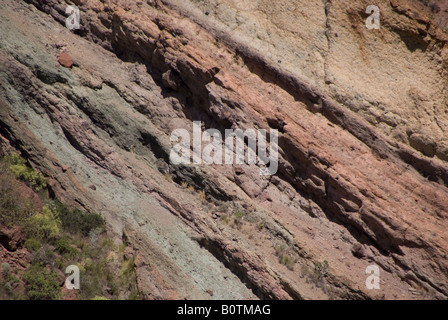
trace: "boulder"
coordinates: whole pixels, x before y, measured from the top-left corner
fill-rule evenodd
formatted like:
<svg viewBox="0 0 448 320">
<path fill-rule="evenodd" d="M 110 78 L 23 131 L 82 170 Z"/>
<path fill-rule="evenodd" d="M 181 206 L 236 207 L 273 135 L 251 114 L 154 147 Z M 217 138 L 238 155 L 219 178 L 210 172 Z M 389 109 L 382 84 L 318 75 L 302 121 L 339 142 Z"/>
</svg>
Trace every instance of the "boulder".
<svg viewBox="0 0 448 320">
<path fill-rule="evenodd" d="M 15 251 L 20 248 L 21 248 L 26 238 L 24 233 L 23 231 L 20 227 L 16 226 L 9 228 L 2 226 L 0 226 L 0 244 L 4 247 L 9 251 Z"/>
<path fill-rule="evenodd" d="M 67 52 L 64 52 L 60 54 L 58 61 L 63 67 L 68 68 L 72 68 L 72 67 L 74 63 L 72 56 Z"/>
</svg>

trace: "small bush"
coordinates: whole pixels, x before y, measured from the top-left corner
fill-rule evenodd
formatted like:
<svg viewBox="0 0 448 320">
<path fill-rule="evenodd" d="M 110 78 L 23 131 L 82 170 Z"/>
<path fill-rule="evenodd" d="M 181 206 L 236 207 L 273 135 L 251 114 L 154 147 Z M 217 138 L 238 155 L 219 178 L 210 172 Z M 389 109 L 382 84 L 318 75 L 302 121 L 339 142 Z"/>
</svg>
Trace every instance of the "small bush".
<svg viewBox="0 0 448 320">
<path fill-rule="evenodd" d="M 63 236 L 63 237 L 55 241 L 55 247 L 58 252 L 65 255 L 69 258 L 74 258 L 78 254 L 78 250 L 72 245 L 69 237 L 67 236 Z"/>
<path fill-rule="evenodd" d="M 47 239 L 55 239 L 60 233 L 61 221 L 56 213 L 47 206 L 44 206 L 42 213 L 35 214 L 28 219 L 27 230 L 29 234 L 40 240 Z"/>
<path fill-rule="evenodd" d="M 90 231 L 88 236 L 90 244 L 94 246 L 92 247 L 96 247 L 104 230 L 99 228 L 97 229 L 93 229 Z"/>
<path fill-rule="evenodd" d="M 60 258 L 55 258 L 54 263 L 54 264 L 58 269 L 62 270 L 64 269 L 66 265 L 62 259 Z"/>
<path fill-rule="evenodd" d="M 207 199 L 206 198 L 206 193 L 203 191 L 199 191 L 197 194 L 198 199 L 203 200 Z"/>
<path fill-rule="evenodd" d="M 26 240 L 24 244 L 25 248 L 27 248 L 29 252 L 34 252 L 40 249 L 41 247 L 41 242 L 33 238 L 30 238 Z"/>
<path fill-rule="evenodd" d="M 10 273 L 9 274 L 6 279 L 8 281 L 6 282 L 13 283 L 19 283 L 20 281 L 14 274 Z"/>
<path fill-rule="evenodd" d="M 221 222 L 225 224 L 226 225 L 230 223 L 231 221 L 230 217 L 227 215 L 223 215 L 221 218 Z"/>
<path fill-rule="evenodd" d="M 279 262 L 284 265 L 290 270 L 293 270 L 295 262 L 296 262 L 294 258 L 288 254 L 283 253 L 279 258 Z"/>
<path fill-rule="evenodd" d="M 28 297 L 32 300 L 55 300 L 59 299 L 61 295 L 61 291 L 59 285 L 60 280 L 57 274 L 54 270 L 50 270 L 40 264 L 30 266 L 30 269 L 24 273 L 23 278 L 25 282 L 25 287 L 27 291 Z"/>
<path fill-rule="evenodd" d="M 81 296 L 85 299 L 90 299 L 96 296 L 103 296 L 105 292 L 105 288 L 110 288 L 106 291 L 110 294 L 115 295 L 119 293 L 118 287 L 116 284 L 119 280 L 116 275 L 112 271 L 110 267 L 111 260 L 103 257 L 103 258 L 98 259 L 98 256 L 97 259 L 87 259 L 84 268 L 80 268 L 81 274 L 80 278 L 82 291 Z"/>
<path fill-rule="evenodd" d="M 33 210 L 33 206 L 28 199 L 24 199 L 20 184 L 17 181 L 12 174 L 2 169 L 4 168 L 4 164 L 0 162 L 0 224 L 10 227 L 16 225 L 23 225 Z"/>
<path fill-rule="evenodd" d="M 140 295 L 137 284 L 137 279 L 135 267 L 135 262 L 134 258 L 130 258 L 132 259 L 124 260 L 121 266 L 120 279 L 120 283 L 121 287 L 125 289 L 130 291 L 128 298 L 130 300 L 134 300 L 139 299 Z"/>
<path fill-rule="evenodd" d="M 238 211 L 234 213 L 235 217 L 239 218 L 243 218 L 245 215 L 245 213 L 241 211 Z"/>
<path fill-rule="evenodd" d="M 321 280 L 323 278 L 327 276 L 329 269 L 329 265 L 327 260 L 324 260 L 323 263 L 318 262 L 314 263 L 314 273 L 317 280 Z"/>
<path fill-rule="evenodd" d="M 135 263 L 134 258 L 132 258 L 128 260 L 124 260 L 121 266 L 120 272 L 121 270 L 121 275 L 125 280 L 129 280 L 135 273 Z"/>
<path fill-rule="evenodd" d="M 7 263 L 2 263 L 2 267 L 4 276 L 7 277 L 11 272 L 11 268 L 9 264 Z"/>
<path fill-rule="evenodd" d="M 182 183 L 181 181 L 181 186 L 183 189 L 187 189 L 189 186 L 189 184 L 187 182 L 183 181 Z"/>
<path fill-rule="evenodd" d="M 44 177 L 41 173 L 30 167 L 26 166 L 26 160 L 21 157 L 17 154 L 12 154 L 5 157 L 4 159 L 9 165 L 9 170 L 19 179 L 27 183 L 31 187 L 35 190 L 38 191 L 42 189 L 47 187 L 47 183 Z"/>
<path fill-rule="evenodd" d="M 19 283 L 20 281 L 14 274 L 10 273 L 7 277 L 7 279 L 6 277 L 7 282 L 14 284 L 15 283 Z"/>
<path fill-rule="evenodd" d="M 5 290 L 8 295 L 11 295 L 13 293 L 13 289 L 11 284 L 10 282 L 6 282 L 4 285 Z"/>
<path fill-rule="evenodd" d="M 100 245 L 100 249 L 102 250 L 111 251 L 116 249 L 115 243 L 114 242 L 112 238 L 105 238 L 101 240 Z"/>
<path fill-rule="evenodd" d="M 62 223 L 62 226 L 64 230 L 85 236 L 89 235 L 90 232 L 95 229 L 99 229 L 104 230 L 105 226 L 105 221 L 100 215 L 93 213 L 84 212 L 76 208 L 72 209 L 65 205 L 59 202 L 54 202 L 52 205 L 54 211 L 56 211 Z"/>
<path fill-rule="evenodd" d="M 277 245 L 274 247 L 276 256 L 278 257 L 280 263 L 286 266 L 288 269 L 293 270 L 296 262 L 296 259 L 290 254 L 291 250 L 286 247 L 285 245 L 281 244 L 282 245 Z"/>
</svg>

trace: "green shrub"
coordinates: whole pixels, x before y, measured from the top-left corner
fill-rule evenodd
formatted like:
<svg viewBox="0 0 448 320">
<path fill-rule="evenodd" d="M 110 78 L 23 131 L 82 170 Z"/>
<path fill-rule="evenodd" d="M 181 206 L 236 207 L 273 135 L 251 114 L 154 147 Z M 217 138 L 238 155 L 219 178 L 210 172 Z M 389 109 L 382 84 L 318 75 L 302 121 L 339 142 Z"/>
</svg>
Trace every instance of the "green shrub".
<svg viewBox="0 0 448 320">
<path fill-rule="evenodd" d="M 135 273 L 135 262 L 133 256 L 131 259 L 125 260 L 123 262 L 120 269 L 120 273 L 124 280 L 129 281 L 129 280 Z"/>
<path fill-rule="evenodd" d="M 4 285 L 4 287 L 8 295 L 11 295 L 13 292 L 13 290 L 12 286 L 10 282 L 6 282 Z"/>
<path fill-rule="evenodd" d="M 321 280 L 322 278 L 326 277 L 329 271 L 329 264 L 327 260 L 324 260 L 323 263 L 317 262 L 314 263 L 314 274 L 317 280 Z"/>
<path fill-rule="evenodd" d="M 4 164 L 0 163 L 0 224 L 10 227 L 16 225 L 20 225 L 22 226 L 33 210 L 33 206 L 29 200 L 23 197 L 23 193 L 18 182 L 11 173 L 1 170 Z"/>
<path fill-rule="evenodd" d="M 201 192 L 200 190 L 197 194 L 198 199 L 202 200 L 206 200 L 206 194 L 205 192 L 201 190 Z"/>
<path fill-rule="evenodd" d="M 80 268 L 81 274 L 80 278 L 82 291 L 80 292 L 83 299 L 90 299 L 96 296 L 103 296 L 105 292 L 105 288 L 107 287 L 107 294 L 116 295 L 119 293 L 117 282 L 122 278 L 118 278 L 112 270 L 110 266 L 111 260 L 106 258 L 101 258 L 101 252 L 97 258 L 98 259 L 87 259 L 84 268 Z"/>
<path fill-rule="evenodd" d="M 221 220 L 223 224 L 228 225 L 231 221 L 230 217 L 228 216 L 230 215 L 223 215 L 222 217 L 221 215 Z"/>
<path fill-rule="evenodd" d="M 28 219 L 27 228 L 28 233 L 36 238 L 40 240 L 47 239 L 54 239 L 59 236 L 60 233 L 61 221 L 56 213 L 51 209 L 47 206 L 44 206 L 42 213 L 38 213 L 33 215 Z"/>
<path fill-rule="evenodd" d="M 76 208 L 72 209 L 65 205 L 59 202 L 55 202 L 51 205 L 57 213 L 62 223 L 62 226 L 66 231 L 75 233 L 80 234 L 85 236 L 89 235 L 90 231 L 94 229 L 100 229 L 104 230 L 105 226 L 105 221 L 100 215 L 93 213 L 84 212 Z"/>
<path fill-rule="evenodd" d="M 39 172 L 32 168 L 26 165 L 26 160 L 16 154 L 12 154 L 5 157 L 4 159 L 9 165 L 9 170 L 19 179 L 25 182 L 36 191 L 46 188 L 47 184 L 45 179 L 43 175 Z"/>
<path fill-rule="evenodd" d="M 59 285 L 60 280 L 57 274 L 54 270 L 50 270 L 41 264 L 37 264 L 30 267 L 30 269 L 24 273 L 23 278 L 25 282 L 25 286 L 29 299 L 34 300 L 58 300 L 61 296 L 61 291 Z"/>
<path fill-rule="evenodd" d="M 7 277 L 11 272 L 11 266 L 7 263 L 2 263 L 2 267 L 4 276 Z"/>
<path fill-rule="evenodd" d="M 54 254 L 48 255 L 49 251 L 48 249 L 48 245 L 44 244 L 43 243 L 42 247 L 32 253 L 30 257 L 30 263 L 33 265 L 38 264 L 47 265 L 53 265 L 55 257 L 55 255 Z"/>
<path fill-rule="evenodd" d="M 234 213 L 235 217 L 240 218 L 244 217 L 245 215 L 245 213 L 241 211 L 238 211 Z"/>
<path fill-rule="evenodd" d="M 63 260 L 59 258 L 55 258 L 54 263 L 55 266 L 59 269 L 63 270 L 66 265 L 65 264 Z"/>
<path fill-rule="evenodd" d="M 13 274 L 11 273 L 10 272 L 6 278 L 6 281 L 10 283 L 18 283 L 21 281 Z"/>
<path fill-rule="evenodd" d="M 30 238 L 25 241 L 24 245 L 30 252 L 34 252 L 40 249 L 41 247 L 41 242 L 33 238 Z"/>
<path fill-rule="evenodd" d="M 60 253 L 63 254 L 69 258 L 74 258 L 78 254 L 78 250 L 72 245 L 69 237 L 67 236 L 63 236 L 63 237 L 57 240 L 56 239 L 55 246 L 56 250 Z"/>
<path fill-rule="evenodd" d="M 51 250 L 53 249 L 47 247 L 44 251 L 45 255 L 50 261 L 54 261 L 56 257 L 56 255 L 54 251 L 55 250 Z"/>
<path fill-rule="evenodd" d="M 140 298 L 140 294 L 137 283 L 137 278 L 135 264 L 135 260 L 132 256 L 132 259 L 124 260 L 121 266 L 120 279 L 120 284 L 121 288 L 128 290 L 130 293 L 128 297 L 129 300 L 135 300 Z"/>
<path fill-rule="evenodd" d="M 107 238 L 103 238 L 100 243 L 100 249 L 108 251 L 115 250 L 117 246 L 115 244 L 112 238 L 111 238 L 105 237 Z"/>
<path fill-rule="evenodd" d="M 294 269 L 295 259 L 291 256 L 288 254 L 284 253 L 282 254 L 281 254 L 279 258 L 279 262 L 284 265 L 290 270 L 292 270 Z"/>
<path fill-rule="evenodd" d="M 278 257 L 280 263 L 286 266 L 288 269 L 293 270 L 295 265 L 296 261 L 292 254 L 292 250 L 283 244 L 278 245 L 274 246 L 276 256 Z"/>
</svg>

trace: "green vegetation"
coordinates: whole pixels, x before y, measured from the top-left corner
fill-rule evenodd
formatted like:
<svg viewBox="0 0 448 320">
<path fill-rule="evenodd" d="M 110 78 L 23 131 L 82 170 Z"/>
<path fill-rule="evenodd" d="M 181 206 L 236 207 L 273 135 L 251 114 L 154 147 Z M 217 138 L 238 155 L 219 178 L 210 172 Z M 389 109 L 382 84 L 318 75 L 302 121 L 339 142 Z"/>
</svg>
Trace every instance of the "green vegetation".
<svg viewBox="0 0 448 320">
<path fill-rule="evenodd" d="M 290 270 L 294 270 L 294 266 L 296 262 L 296 260 L 290 252 L 292 250 L 289 250 L 286 246 L 282 244 L 283 245 L 277 245 L 274 247 L 276 256 L 278 257 L 280 263 L 284 265 Z"/>
<path fill-rule="evenodd" d="M 23 198 L 22 191 L 19 183 L 10 172 L 4 170 L 4 164 L 0 163 L 0 224 L 7 227 L 11 227 L 18 224 L 23 225 L 26 220 L 32 213 L 34 208 L 32 203 L 26 199 Z"/>
<path fill-rule="evenodd" d="M 230 217 L 228 216 L 230 215 L 224 215 L 222 216 L 221 217 L 221 222 L 226 225 L 230 223 L 231 221 Z"/>
<path fill-rule="evenodd" d="M 21 157 L 17 154 L 11 154 L 3 158 L 3 162 L 7 164 L 10 171 L 19 179 L 25 182 L 36 191 L 46 188 L 47 184 L 45 178 L 41 173 L 26 165 L 26 160 Z"/>
<path fill-rule="evenodd" d="M 93 230 L 98 229 L 105 231 L 105 221 L 100 215 L 84 212 L 76 208 L 71 209 L 67 206 L 60 202 L 56 201 L 53 204 L 53 210 L 57 211 L 60 220 L 61 220 L 64 230 L 68 232 L 86 236 Z"/>
<path fill-rule="evenodd" d="M 188 189 L 189 185 L 187 182 L 183 181 L 182 183 L 181 181 L 181 187 L 184 189 Z"/>
<path fill-rule="evenodd" d="M 329 271 L 329 265 L 327 260 L 324 260 L 323 263 L 317 262 L 314 263 L 314 274 L 317 280 L 321 280 L 322 278 L 326 277 Z"/>
<path fill-rule="evenodd" d="M 289 269 L 292 270 L 294 269 L 295 259 L 291 256 L 287 254 L 282 254 L 279 258 L 279 262 L 284 265 Z"/>
<path fill-rule="evenodd" d="M 40 241 L 37 240 L 33 238 L 30 238 L 26 240 L 24 244 L 25 248 L 27 248 L 29 252 L 34 252 L 40 249 L 42 245 L 41 245 Z"/>
<path fill-rule="evenodd" d="M 42 212 L 43 213 L 37 213 L 28 218 L 25 228 L 28 234 L 32 236 L 37 239 L 42 240 L 46 239 L 50 240 L 55 239 L 60 235 L 60 230 L 62 223 L 57 213 L 47 206 L 44 206 Z"/>
<path fill-rule="evenodd" d="M 105 221 L 100 215 L 70 207 L 54 199 L 50 199 L 46 181 L 42 174 L 27 166 L 25 160 L 14 154 L 0 159 L 0 225 L 8 228 L 17 227 L 23 231 L 26 237 L 23 246 L 29 251 L 29 262 L 24 272 L 22 267 L 4 262 L 0 270 L 0 299 L 20 299 L 43 300 L 64 299 L 62 288 L 65 282 L 64 269 L 70 265 L 77 265 L 80 270 L 80 281 L 81 289 L 74 292 L 77 299 L 137 299 L 141 296 L 137 286 L 134 259 L 124 259 L 125 244 L 117 244 L 107 235 Z M 36 192 L 24 191 L 24 183 Z"/>
<path fill-rule="evenodd" d="M 198 199 L 202 200 L 206 200 L 206 193 L 202 190 L 200 191 L 198 191 L 197 195 Z"/>
<path fill-rule="evenodd" d="M 234 214 L 235 217 L 238 218 L 243 218 L 245 215 L 245 213 L 241 211 L 236 211 Z"/>
<path fill-rule="evenodd" d="M 29 270 L 25 272 L 23 276 L 26 286 L 28 297 L 32 300 L 53 300 L 61 298 L 60 280 L 56 272 L 46 267 L 42 264 L 37 264 L 31 266 Z"/>
<path fill-rule="evenodd" d="M 187 183 L 189 182 L 183 181 L 180 184 L 181 188 L 187 191 L 192 194 L 196 194 L 197 198 L 203 201 L 205 201 L 207 200 L 207 196 L 205 191 L 203 190 L 198 190 L 198 191 L 191 185 Z"/>
<path fill-rule="evenodd" d="M 72 259 L 76 258 L 79 252 L 75 245 L 73 244 L 72 243 L 72 239 L 67 235 L 65 235 L 59 239 L 55 241 L 55 246 L 56 250 L 66 258 L 68 259 Z"/>
<path fill-rule="evenodd" d="M 2 268 L 4 276 L 8 277 L 7 276 L 11 273 L 11 268 L 9 264 L 7 263 L 2 263 Z"/>
</svg>

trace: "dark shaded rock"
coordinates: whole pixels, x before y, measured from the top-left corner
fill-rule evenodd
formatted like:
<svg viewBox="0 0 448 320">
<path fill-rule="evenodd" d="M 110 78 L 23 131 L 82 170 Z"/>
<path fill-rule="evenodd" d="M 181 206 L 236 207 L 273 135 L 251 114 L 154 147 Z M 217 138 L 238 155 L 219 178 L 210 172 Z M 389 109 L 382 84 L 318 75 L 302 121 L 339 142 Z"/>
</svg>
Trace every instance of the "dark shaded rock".
<svg viewBox="0 0 448 320">
<path fill-rule="evenodd" d="M 352 248 L 351 251 L 354 256 L 360 259 L 365 258 L 366 256 L 366 251 L 363 245 L 359 243 L 355 243 Z"/>
<path fill-rule="evenodd" d="M 11 228 L 7 228 L 2 226 L 0 228 L 0 244 L 4 247 L 9 251 L 15 251 L 20 248 L 23 244 L 25 240 L 25 235 L 22 229 L 21 228 L 16 226 Z"/>
</svg>

